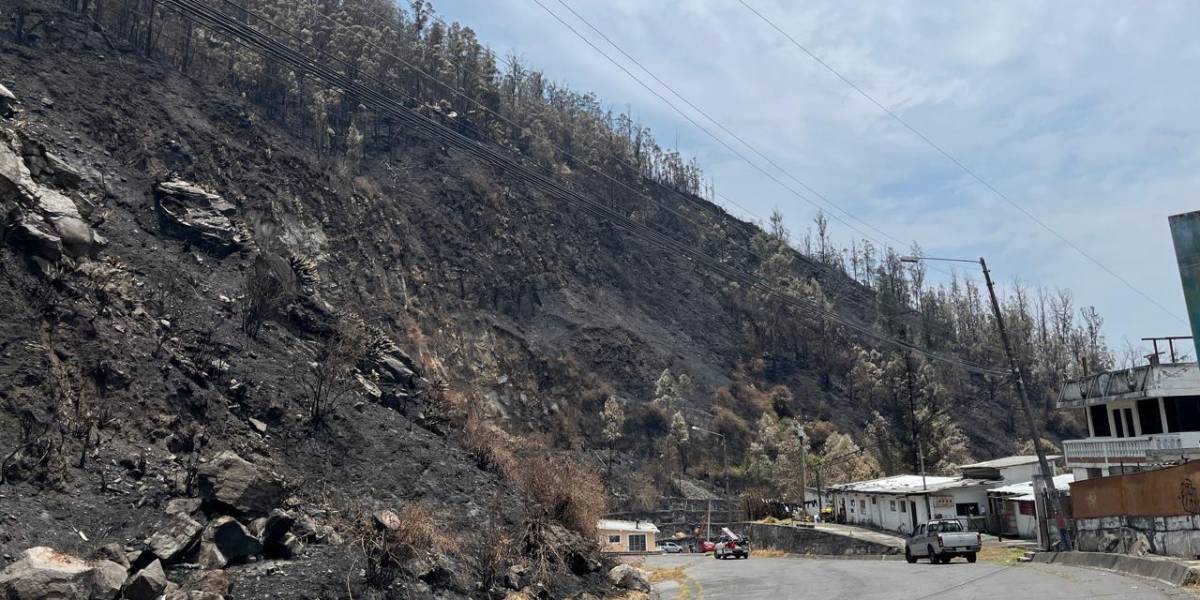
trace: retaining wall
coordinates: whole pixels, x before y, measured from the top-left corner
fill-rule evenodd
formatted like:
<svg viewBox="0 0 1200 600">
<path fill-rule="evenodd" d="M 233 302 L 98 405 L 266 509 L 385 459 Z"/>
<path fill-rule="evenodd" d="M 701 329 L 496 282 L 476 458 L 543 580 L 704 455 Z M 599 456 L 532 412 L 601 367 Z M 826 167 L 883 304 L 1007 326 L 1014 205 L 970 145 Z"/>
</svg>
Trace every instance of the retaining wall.
<svg viewBox="0 0 1200 600">
<path fill-rule="evenodd" d="M 1200 556 L 1200 515 L 1165 517 L 1131 517 L 1125 516 L 1076 519 L 1076 548 L 1082 551 L 1133 554 L 1145 553 L 1194 559 Z"/>
<path fill-rule="evenodd" d="M 753 549 L 767 548 L 798 554 L 824 556 L 864 556 L 897 555 L 902 553 L 896 547 L 811 528 L 752 523 L 738 524 L 738 533 L 750 537 Z"/>
</svg>

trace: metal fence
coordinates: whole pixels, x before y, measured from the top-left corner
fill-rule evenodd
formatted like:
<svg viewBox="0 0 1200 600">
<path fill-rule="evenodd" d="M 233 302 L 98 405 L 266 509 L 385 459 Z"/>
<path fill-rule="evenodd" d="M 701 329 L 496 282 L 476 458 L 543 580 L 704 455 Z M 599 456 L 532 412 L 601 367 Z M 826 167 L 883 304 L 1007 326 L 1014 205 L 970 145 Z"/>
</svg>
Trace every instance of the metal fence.
<svg viewBox="0 0 1200 600">
<path fill-rule="evenodd" d="M 1157 470 L 1084 480 L 1070 484 L 1074 518 L 1092 518 L 1121 516 L 1134 517 L 1162 517 L 1200 514 L 1200 460 Z"/>
</svg>

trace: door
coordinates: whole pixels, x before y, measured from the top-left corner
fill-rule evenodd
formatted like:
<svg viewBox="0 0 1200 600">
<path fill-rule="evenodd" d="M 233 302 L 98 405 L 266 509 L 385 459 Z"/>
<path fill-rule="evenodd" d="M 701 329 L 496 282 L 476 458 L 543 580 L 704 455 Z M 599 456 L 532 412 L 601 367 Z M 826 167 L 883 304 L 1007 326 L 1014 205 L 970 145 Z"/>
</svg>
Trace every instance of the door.
<svg viewBox="0 0 1200 600">
<path fill-rule="evenodd" d="M 628 536 L 629 546 L 629 552 L 646 552 L 646 536 L 643 534 L 632 534 Z"/>
<path fill-rule="evenodd" d="M 911 530 L 915 532 L 917 529 L 917 510 L 915 501 L 910 501 L 909 504 L 910 508 L 909 512 L 911 521 Z"/>
</svg>

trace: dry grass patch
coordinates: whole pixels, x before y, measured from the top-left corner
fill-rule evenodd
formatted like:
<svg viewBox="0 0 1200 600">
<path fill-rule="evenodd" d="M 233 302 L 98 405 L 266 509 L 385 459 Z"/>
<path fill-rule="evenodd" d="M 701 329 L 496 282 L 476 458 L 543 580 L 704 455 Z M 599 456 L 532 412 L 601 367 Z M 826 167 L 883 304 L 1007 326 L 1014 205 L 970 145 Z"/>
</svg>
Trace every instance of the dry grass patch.
<svg viewBox="0 0 1200 600">
<path fill-rule="evenodd" d="M 1022 547 L 1004 546 L 983 547 L 978 554 L 978 559 L 985 562 L 1009 565 L 1017 563 L 1019 558 L 1025 556 L 1027 549 Z"/>
<path fill-rule="evenodd" d="M 787 556 L 789 553 L 776 549 L 760 549 L 758 550 L 753 550 L 752 555 L 756 557 L 769 558 L 779 558 Z"/>
<path fill-rule="evenodd" d="M 682 583 L 686 577 L 685 571 L 685 567 L 681 566 L 675 567 L 653 568 L 645 569 L 648 574 L 648 579 L 651 584 L 655 584 L 667 581 L 673 581 Z"/>
</svg>

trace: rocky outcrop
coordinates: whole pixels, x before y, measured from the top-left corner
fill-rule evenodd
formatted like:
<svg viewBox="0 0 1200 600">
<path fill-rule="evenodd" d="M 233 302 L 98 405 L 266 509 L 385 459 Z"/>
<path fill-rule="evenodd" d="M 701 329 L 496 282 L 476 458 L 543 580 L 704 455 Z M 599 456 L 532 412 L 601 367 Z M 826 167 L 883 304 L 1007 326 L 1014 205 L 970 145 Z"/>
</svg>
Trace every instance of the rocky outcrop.
<svg viewBox="0 0 1200 600">
<path fill-rule="evenodd" d="M 14 248 L 49 261 L 59 261 L 63 256 L 82 257 L 90 255 L 97 249 L 97 238 L 91 228 L 84 220 L 73 200 L 55 189 L 38 185 L 26 163 L 21 142 L 11 131 L 0 130 L 0 206 L 8 207 L 4 212 L 11 213 L 5 237 Z"/>
<path fill-rule="evenodd" d="M 266 516 L 281 503 L 285 492 L 284 482 L 273 474 L 259 468 L 230 451 L 223 451 L 198 469 L 198 486 L 203 503 L 247 517 Z"/>
<path fill-rule="evenodd" d="M 0 572 L 0 596 L 8 600 L 38 600 L 50 598 L 65 600 L 110 600 L 117 596 L 125 579 L 125 568 L 119 564 L 106 560 L 88 561 L 56 551 L 48 547 L 34 547 L 25 551 L 23 558 Z"/>
<path fill-rule="evenodd" d="M 154 190 L 156 206 L 160 219 L 160 225 L 165 233 L 191 242 L 221 256 L 226 255 L 243 247 L 249 241 L 243 230 L 231 220 L 238 210 L 233 204 L 194 184 L 176 179 L 158 184 Z"/>
</svg>

